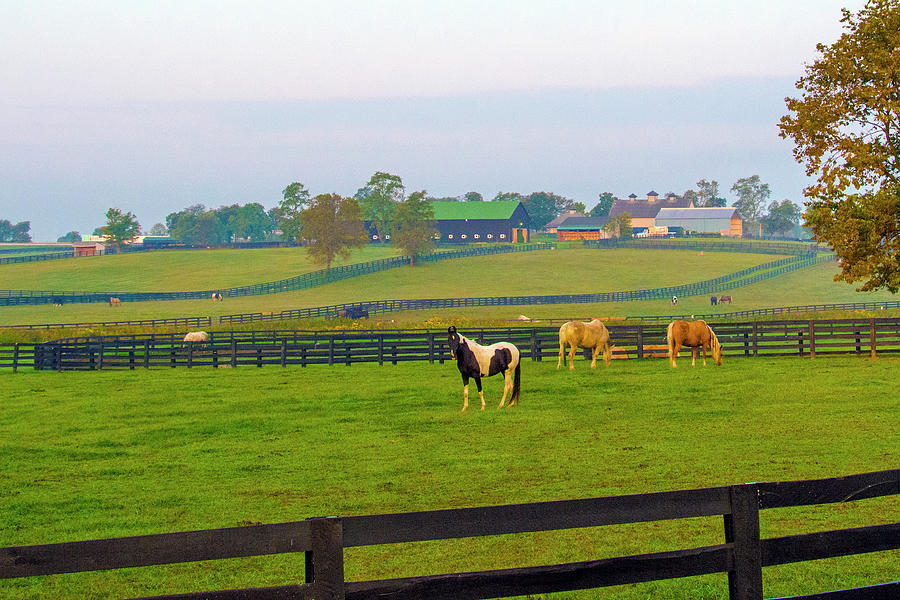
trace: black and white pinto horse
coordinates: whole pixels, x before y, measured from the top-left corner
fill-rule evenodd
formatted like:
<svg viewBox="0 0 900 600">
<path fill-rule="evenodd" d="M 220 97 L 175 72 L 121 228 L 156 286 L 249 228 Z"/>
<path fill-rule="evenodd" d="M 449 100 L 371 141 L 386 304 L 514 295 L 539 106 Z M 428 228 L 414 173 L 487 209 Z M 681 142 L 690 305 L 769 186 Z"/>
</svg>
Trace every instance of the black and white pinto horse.
<svg viewBox="0 0 900 600">
<path fill-rule="evenodd" d="M 481 402 L 481 410 L 485 410 L 485 402 L 482 389 L 481 378 L 503 373 L 505 378 L 504 391 L 498 408 L 503 408 L 506 403 L 507 394 L 510 394 L 508 407 L 516 404 L 519 399 L 520 387 L 520 353 L 516 346 L 508 342 L 501 342 L 486 346 L 482 346 L 458 333 L 454 325 L 448 328 L 451 357 L 455 359 L 463 381 L 464 389 L 464 403 L 462 411 L 468 408 L 468 397 L 469 379 L 474 378 Z"/>
</svg>

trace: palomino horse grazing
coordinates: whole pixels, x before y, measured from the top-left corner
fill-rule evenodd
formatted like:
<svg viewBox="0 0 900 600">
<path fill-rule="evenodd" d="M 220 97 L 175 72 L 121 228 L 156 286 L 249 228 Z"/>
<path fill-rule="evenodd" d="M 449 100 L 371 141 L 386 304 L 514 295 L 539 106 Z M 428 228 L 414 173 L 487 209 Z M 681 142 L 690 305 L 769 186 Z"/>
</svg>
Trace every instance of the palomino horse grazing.
<svg viewBox="0 0 900 600">
<path fill-rule="evenodd" d="M 121 306 L 122 302 L 121 301 L 118 297 L 110 297 L 109 300 L 109 304 L 111 307 L 114 306 Z"/>
<path fill-rule="evenodd" d="M 455 359 L 464 384 L 464 403 L 462 411 L 468 408 L 468 393 L 469 379 L 474 377 L 481 402 L 481 410 L 485 410 L 485 402 L 482 389 L 481 378 L 490 376 L 503 372 L 505 380 L 503 394 L 498 408 L 503 408 L 506 402 L 507 393 L 511 393 L 508 406 L 513 406 L 519 400 L 520 388 L 520 353 L 516 346 L 508 342 L 501 342 L 486 346 L 482 346 L 460 335 L 454 325 L 448 328 L 451 358 Z"/>
<path fill-rule="evenodd" d="M 721 346 L 715 334 L 706 322 L 702 320 L 690 321 L 677 320 L 670 323 L 667 328 L 668 354 L 672 368 L 676 368 L 676 359 L 682 345 L 691 347 L 692 355 L 692 365 L 694 367 L 698 348 L 702 348 L 703 354 L 703 364 L 706 365 L 707 348 L 711 348 L 713 361 L 717 365 L 722 365 L 722 351 Z"/>
<path fill-rule="evenodd" d="M 223 295 L 219 292 L 214 292 L 211 294 L 211 298 L 214 302 L 223 300 Z"/>
<path fill-rule="evenodd" d="M 189 343 L 198 344 L 204 347 L 209 343 L 210 339 L 209 334 L 204 331 L 198 331 L 194 332 L 189 332 L 184 336 L 182 348 L 186 347 Z"/>
<path fill-rule="evenodd" d="M 564 324 L 559 331 L 559 338 L 560 348 L 557 369 L 560 369 L 564 361 L 565 347 L 568 343 L 570 347 L 568 359 L 570 370 L 574 370 L 574 359 L 577 348 L 592 349 L 592 358 L 591 369 L 595 368 L 598 355 L 602 349 L 605 365 L 609 367 L 612 354 L 611 350 L 609 333 L 603 322 L 598 319 L 594 319 L 588 323 L 577 321 L 571 321 Z"/>
</svg>

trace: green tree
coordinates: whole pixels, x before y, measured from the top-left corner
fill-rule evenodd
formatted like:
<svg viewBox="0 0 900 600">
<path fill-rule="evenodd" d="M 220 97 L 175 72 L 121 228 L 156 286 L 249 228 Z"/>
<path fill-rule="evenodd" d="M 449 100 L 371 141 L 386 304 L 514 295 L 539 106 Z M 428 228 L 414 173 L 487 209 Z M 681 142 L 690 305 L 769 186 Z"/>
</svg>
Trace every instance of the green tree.
<svg viewBox="0 0 900 600">
<path fill-rule="evenodd" d="M 572 206 L 572 210 L 574 210 L 581 214 L 586 214 L 587 212 L 586 206 L 584 203 L 580 202 L 573 202 Z"/>
<path fill-rule="evenodd" d="M 107 220 L 106 224 L 101 228 L 107 242 L 117 247 L 131 240 L 140 234 L 140 225 L 133 213 L 129 212 L 123 212 L 117 208 L 109 208 L 105 215 Z"/>
<path fill-rule="evenodd" d="M 761 235 L 761 224 L 763 207 L 765 202 L 771 194 L 768 184 L 761 182 L 759 174 L 739 179 L 730 189 L 738 195 L 738 199 L 733 205 L 744 222 L 752 226 L 751 231 L 758 228 L 758 235 Z"/>
<path fill-rule="evenodd" d="M 603 230 L 608 232 L 611 237 L 618 238 L 632 238 L 631 223 L 631 217 L 629 213 L 624 212 L 619 215 L 610 219 L 603 227 Z"/>
<path fill-rule="evenodd" d="M 599 193 L 598 202 L 590 211 L 589 216 L 594 217 L 604 217 L 608 216 L 610 210 L 616 198 L 611 192 L 604 192 L 600 194 Z"/>
<path fill-rule="evenodd" d="M 271 212 L 271 217 L 277 226 L 282 232 L 283 239 L 299 242 L 302 238 L 302 231 L 303 225 L 301 215 L 302 211 L 309 205 L 309 192 L 301 182 L 293 182 L 282 191 L 282 200 Z"/>
<path fill-rule="evenodd" d="M 501 192 L 503 191 L 497 193 L 491 201 L 518 201 L 523 203 L 528 199 L 523 195 L 517 192 Z"/>
<path fill-rule="evenodd" d="M 57 237 L 57 242 L 68 243 L 80 242 L 82 238 L 80 233 L 76 231 L 71 231 L 58 238 Z"/>
<path fill-rule="evenodd" d="M 392 238 L 392 244 L 400 249 L 410 257 L 410 265 L 412 266 L 416 257 L 432 252 L 434 248 L 434 236 L 437 231 L 432 226 L 434 219 L 434 212 L 432 207 L 425 197 L 425 190 L 411 193 L 406 200 L 398 205 L 396 217 L 396 229 Z"/>
<path fill-rule="evenodd" d="M 368 238 L 363 226 L 362 214 L 358 201 L 353 198 L 343 198 L 337 194 L 321 194 L 311 200 L 308 208 L 301 213 L 303 238 L 308 241 L 308 252 L 316 263 L 325 265 L 328 271 L 336 255 L 347 259 L 352 248 L 365 246 Z"/>
<path fill-rule="evenodd" d="M 527 197 L 523 202 L 531 221 L 531 227 L 534 229 L 542 229 L 552 220 L 564 212 L 574 207 L 574 201 L 559 195 L 553 193 L 543 192 L 534 192 Z"/>
<path fill-rule="evenodd" d="M 787 198 L 780 203 L 773 201 L 768 207 L 768 214 L 762 218 L 762 223 L 763 231 L 771 235 L 785 235 L 793 230 L 800 220 L 801 214 L 801 209 Z"/>
<path fill-rule="evenodd" d="M 701 201 L 697 192 L 693 189 L 687 189 L 682 195 L 683 198 L 688 200 L 688 201 L 692 202 L 695 207 L 699 207 Z"/>
<path fill-rule="evenodd" d="M 832 245 L 839 259 L 841 271 L 834 279 L 862 283 L 860 290 L 887 289 L 895 294 L 900 288 L 900 169 L 900 58 L 900 3 L 896 0 L 869 0 L 857 14 L 843 9 L 843 34 L 831 45 L 817 44 L 818 57 L 805 67 L 805 74 L 795 83 L 800 97 L 785 99 L 789 113 L 780 120 L 780 135 L 794 141 L 794 157 L 815 181 L 803 191 L 809 200 L 804 217 L 816 240 Z"/>
<path fill-rule="evenodd" d="M 464 194 L 463 198 L 465 202 L 480 202 L 484 201 L 483 195 L 475 191 L 471 191 Z"/>
<path fill-rule="evenodd" d="M 168 236 L 168 229 L 161 223 L 155 223 L 151 228 L 148 235 L 155 236 Z"/>
<path fill-rule="evenodd" d="M 726 199 L 719 197 L 719 183 L 715 180 L 709 181 L 702 179 L 697 182 L 697 199 L 698 207 L 724 207 L 726 204 Z"/>
<path fill-rule="evenodd" d="M 19 222 L 14 225 L 8 220 L 4 219 L 0 221 L 0 242 L 7 242 L 28 243 L 32 241 L 30 233 L 30 221 Z"/>
<path fill-rule="evenodd" d="M 379 171 L 372 176 L 365 187 L 359 189 L 355 196 L 359 203 L 362 212 L 363 218 L 372 222 L 377 230 L 379 241 L 383 243 L 389 238 L 394 228 L 397 205 L 405 198 L 405 189 L 399 176 Z"/>
</svg>

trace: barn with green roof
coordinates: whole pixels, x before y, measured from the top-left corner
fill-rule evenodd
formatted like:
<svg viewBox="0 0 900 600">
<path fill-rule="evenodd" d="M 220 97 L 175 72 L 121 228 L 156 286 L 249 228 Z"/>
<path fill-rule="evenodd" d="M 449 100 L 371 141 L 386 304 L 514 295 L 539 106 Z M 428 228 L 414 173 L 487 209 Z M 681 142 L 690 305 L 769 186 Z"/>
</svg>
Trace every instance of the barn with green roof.
<svg viewBox="0 0 900 600">
<path fill-rule="evenodd" d="M 431 201 L 434 212 L 435 228 L 440 232 L 440 241 L 445 243 L 504 242 L 512 242 L 529 241 L 530 220 L 527 211 L 520 201 L 505 201 L 465 202 L 443 201 Z"/>
</svg>

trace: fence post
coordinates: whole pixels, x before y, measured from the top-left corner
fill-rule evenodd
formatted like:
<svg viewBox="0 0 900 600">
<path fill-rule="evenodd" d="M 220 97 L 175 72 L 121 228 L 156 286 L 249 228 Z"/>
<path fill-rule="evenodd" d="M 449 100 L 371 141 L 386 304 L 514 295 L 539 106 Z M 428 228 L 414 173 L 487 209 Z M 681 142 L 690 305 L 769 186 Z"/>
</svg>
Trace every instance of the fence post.
<svg viewBox="0 0 900 600">
<path fill-rule="evenodd" d="M 876 319 L 872 318 L 871 321 L 870 346 L 871 352 L 871 358 L 877 358 L 876 345 Z"/>
<path fill-rule="evenodd" d="M 642 359 L 644 357 L 643 348 L 643 326 L 638 324 L 637 329 L 636 354 L 638 359 Z"/>
<path fill-rule="evenodd" d="M 150 352 L 149 348 L 150 344 L 150 339 L 144 341 L 144 367 L 149 369 L 150 363 Z"/>
<path fill-rule="evenodd" d="M 287 361 L 287 340 L 283 338 L 281 348 L 281 365 L 283 368 L 286 367 Z"/>
<path fill-rule="evenodd" d="M 194 342 L 188 342 L 188 346 L 187 365 L 188 368 L 192 368 L 192 359 Z"/>
<path fill-rule="evenodd" d="M 231 348 L 231 367 L 236 369 L 237 363 L 237 343 L 234 337 L 232 331 Z"/>
<path fill-rule="evenodd" d="M 724 516 L 726 542 L 732 545 L 734 567 L 728 574 L 730 600 L 762 600 L 763 596 L 758 491 L 755 484 L 731 485 L 730 492 L 731 513 Z"/>
<path fill-rule="evenodd" d="M 809 350 L 811 359 L 815 359 L 815 336 L 814 332 L 815 326 L 814 321 L 810 320 L 809 323 Z"/>
<path fill-rule="evenodd" d="M 429 363 L 434 364 L 434 332 L 428 332 L 428 351 Z"/>
<path fill-rule="evenodd" d="M 306 583 L 312 587 L 314 596 L 318 600 L 341 600 L 345 599 L 343 556 L 342 523 L 340 518 L 334 517 L 308 519 L 310 526 L 311 550 L 305 553 L 305 574 Z"/>
<path fill-rule="evenodd" d="M 758 324 L 755 320 L 753 323 L 753 339 L 752 343 L 753 349 L 753 356 L 756 357 L 758 356 Z"/>
<path fill-rule="evenodd" d="M 104 344 L 101 338 L 99 346 L 97 366 L 98 371 L 103 369 L 104 348 Z"/>
<path fill-rule="evenodd" d="M 14 345 L 12 363 L 12 368 L 14 373 L 17 372 L 18 361 L 19 353 L 19 344 L 15 343 Z"/>
</svg>

